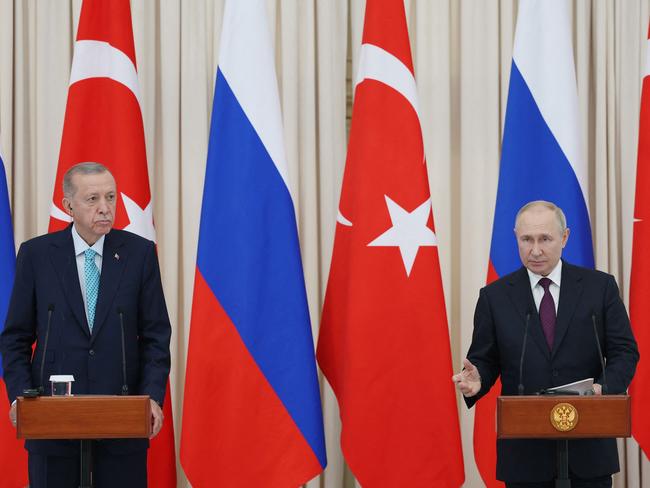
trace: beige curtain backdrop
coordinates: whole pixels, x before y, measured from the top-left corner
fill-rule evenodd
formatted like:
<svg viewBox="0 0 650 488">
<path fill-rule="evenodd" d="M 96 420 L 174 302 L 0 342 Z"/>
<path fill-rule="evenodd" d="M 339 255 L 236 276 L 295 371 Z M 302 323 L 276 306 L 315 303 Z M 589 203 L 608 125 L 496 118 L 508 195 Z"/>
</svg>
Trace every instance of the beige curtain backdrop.
<svg viewBox="0 0 650 488">
<path fill-rule="evenodd" d="M 443 276 L 454 365 L 458 367 L 471 339 L 474 302 L 486 277 L 517 6 L 517 0 L 406 0 Z M 173 328 L 171 393 L 176 433 L 180 439 L 183 388 L 203 180 L 224 0 L 131 0 L 154 211 L 164 286 Z M 363 24 L 364 0 L 267 0 L 270 24 L 273 30 L 287 153 L 298 220 L 314 337 L 318 334 L 319 317 L 328 274 L 351 109 L 351 74 L 355 72 Z M 597 267 L 615 274 L 627 303 L 630 266 L 639 102 L 650 0 L 574 0 L 572 9 L 576 66 L 584 144 L 589 163 L 589 200 Z M 81 0 L 0 0 L 0 146 L 4 149 L 17 243 L 46 231 L 61 136 L 74 39 Z M 324 474 L 307 486 L 333 488 L 354 486 L 355 480 L 345 467 L 339 447 L 340 425 L 336 403 L 329 387 L 323 382 L 323 403 L 329 464 Z M 618 442 L 622 469 L 615 479 L 615 487 L 650 487 L 650 466 L 633 440 Z M 481 487 L 472 452 L 473 413 L 459 403 L 466 472 L 466 487 Z M 189 486 L 179 466 L 179 486 Z"/>
</svg>

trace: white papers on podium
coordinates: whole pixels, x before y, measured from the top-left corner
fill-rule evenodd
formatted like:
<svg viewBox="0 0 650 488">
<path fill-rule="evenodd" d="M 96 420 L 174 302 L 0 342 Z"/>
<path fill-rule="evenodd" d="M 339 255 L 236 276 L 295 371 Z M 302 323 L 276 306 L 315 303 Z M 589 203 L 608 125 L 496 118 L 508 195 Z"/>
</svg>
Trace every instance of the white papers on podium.
<svg viewBox="0 0 650 488">
<path fill-rule="evenodd" d="M 565 393 L 565 392 L 574 394 L 585 395 L 592 394 L 593 390 L 594 378 L 585 379 L 548 389 L 545 391 L 549 392 L 553 392 L 559 394 Z"/>
</svg>

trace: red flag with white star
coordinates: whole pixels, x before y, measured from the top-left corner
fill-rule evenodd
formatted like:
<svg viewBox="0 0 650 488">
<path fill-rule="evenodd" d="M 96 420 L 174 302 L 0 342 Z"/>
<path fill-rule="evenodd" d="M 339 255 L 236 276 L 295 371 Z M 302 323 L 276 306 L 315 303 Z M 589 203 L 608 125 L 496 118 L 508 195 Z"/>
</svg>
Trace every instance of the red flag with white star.
<svg viewBox="0 0 650 488">
<path fill-rule="evenodd" d="M 367 0 L 351 130 L 332 259 L 317 352 L 318 362 L 338 398 L 342 423 L 341 445 L 346 461 L 362 486 L 457 487 L 463 483 L 464 474 L 456 397 L 451 379 L 452 369 L 447 320 L 417 102 L 417 95 L 403 0 Z"/>
<path fill-rule="evenodd" d="M 60 208 L 63 196 L 62 183 L 63 175 L 72 166 L 81 162 L 99 162 L 109 168 L 117 182 L 118 197 L 114 228 L 127 230 L 146 238 L 155 241 L 144 132 L 129 0 L 85 0 L 82 6 L 75 45 L 66 110 L 49 227 L 50 232 L 63 229 L 72 219 Z M 163 407 L 165 421 L 159 434 L 152 440 L 148 455 L 148 476 L 149 486 L 162 487 L 176 487 L 176 465 L 171 403 L 168 394 Z"/>
<path fill-rule="evenodd" d="M 647 250 L 647 244 L 650 238 L 650 39 L 650 27 L 646 49 L 646 61 L 643 80 L 641 100 L 637 167 L 636 190 L 634 216 L 632 261 L 630 285 L 630 317 L 634 334 L 638 344 L 640 358 L 634 378 L 629 388 L 632 404 L 632 434 L 644 452 L 646 457 L 650 457 L 650 418 L 647 414 L 647 409 L 650 402 L 650 326 L 650 303 L 647 299 L 650 295 L 650 284 L 647 279 L 650 274 L 650 256 Z"/>
</svg>

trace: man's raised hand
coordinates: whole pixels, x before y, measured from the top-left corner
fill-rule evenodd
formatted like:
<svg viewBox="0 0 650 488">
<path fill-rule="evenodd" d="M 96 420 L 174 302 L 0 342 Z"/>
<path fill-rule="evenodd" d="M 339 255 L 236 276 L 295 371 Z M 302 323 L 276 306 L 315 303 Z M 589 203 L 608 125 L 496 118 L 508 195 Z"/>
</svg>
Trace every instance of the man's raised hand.
<svg viewBox="0 0 650 488">
<path fill-rule="evenodd" d="M 457 389 L 466 397 L 471 397 L 477 394 L 481 388 L 481 378 L 477 368 L 467 359 L 463 359 L 463 370 L 459 373 L 452 376 L 452 380 L 455 384 Z"/>
</svg>

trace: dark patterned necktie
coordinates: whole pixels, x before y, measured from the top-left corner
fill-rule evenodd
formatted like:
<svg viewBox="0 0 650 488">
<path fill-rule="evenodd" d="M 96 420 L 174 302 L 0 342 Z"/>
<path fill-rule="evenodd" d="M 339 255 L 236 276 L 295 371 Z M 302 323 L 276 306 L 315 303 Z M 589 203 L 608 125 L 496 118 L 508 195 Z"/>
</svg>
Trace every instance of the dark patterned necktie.
<svg viewBox="0 0 650 488">
<path fill-rule="evenodd" d="M 556 312 L 554 300 L 550 292 L 550 285 L 552 282 L 549 278 L 544 277 L 537 282 L 544 290 L 544 294 L 540 303 L 539 310 L 539 314 L 542 327 L 549 349 L 552 349 L 554 340 L 556 320 Z"/>
</svg>

